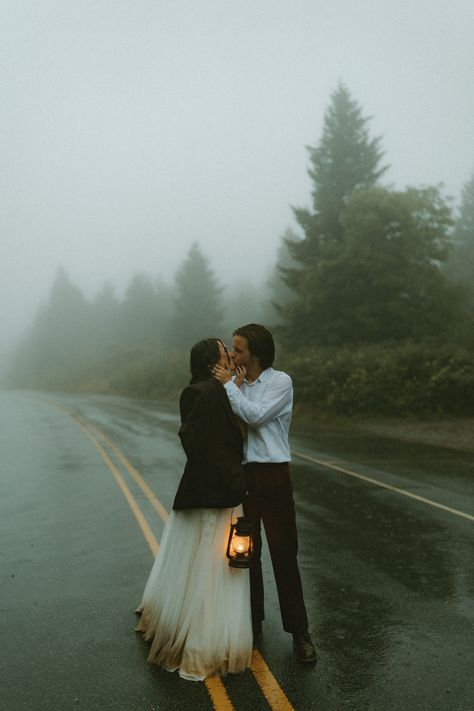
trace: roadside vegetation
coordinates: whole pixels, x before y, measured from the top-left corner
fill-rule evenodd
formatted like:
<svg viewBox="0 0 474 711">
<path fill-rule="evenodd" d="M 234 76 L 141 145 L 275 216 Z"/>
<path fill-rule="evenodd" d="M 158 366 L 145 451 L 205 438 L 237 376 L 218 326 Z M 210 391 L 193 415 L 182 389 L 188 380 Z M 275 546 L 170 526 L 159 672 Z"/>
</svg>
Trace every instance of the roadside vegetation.
<svg viewBox="0 0 474 711">
<path fill-rule="evenodd" d="M 153 265 L 154 276 L 136 273 L 126 287 L 106 284 L 94 299 L 88 299 L 60 268 L 48 297 L 18 348 L 8 381 L 13 387 L 110 393 L 147 398 L 159 398 L 175 394 L 187 380 L 188 347 L 204 336 L 231 338 L 232 328 L 250 321 L 263 322 L 276 332 L 279 357 L 276 367 L 285 368 L 294 378 L 297 403 L 313 412 L 334 415 L 474 415 L 474 175 L 466 182 L 457 207 L 440 186 L 422 186 L 396 190 L 382 182 L 386 171 L 380 137 L 370 137 L 369 120 L 342 83 L 331 96 L 319 144 L 308 148 L 312 205 L 293 209 L 295 224 L 279 239 L 275 269 L 256 285 L 241 275 L 234 285 L 223 287 L 198 243 L 194 243 L 171 284 L 159 277 L 159 265 Z"/>
</svg>

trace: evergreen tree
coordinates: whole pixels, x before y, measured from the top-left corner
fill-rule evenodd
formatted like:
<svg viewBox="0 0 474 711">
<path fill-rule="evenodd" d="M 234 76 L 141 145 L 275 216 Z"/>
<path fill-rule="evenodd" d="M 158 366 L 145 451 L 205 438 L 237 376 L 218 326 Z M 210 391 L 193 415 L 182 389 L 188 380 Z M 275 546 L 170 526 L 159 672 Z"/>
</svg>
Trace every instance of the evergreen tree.
<svg viewBox="0 0 474 711">
<path fill-rule="evenodd" d="M 151 280 L 144 273 L 134 274 L 125 293 L 124 301 L 121 305 L 121 316 L 120 320 L 122 337 L 122 342 L 130 344 L 145 345 L 164 341 L 167 323 L 167 315 L 163 310 L 161 297 Z"/>
<path fill-rule="evenodd" d="M 154 286 L 157 298 L 157 302 L 159 306 L 160 322 L 161 323 L 160 330 L 167 334 L 168 333 L 173 313 L 175 292 L 174 286 L 170 286 L 160 275 L 154 280 Z"/>
<path fill-rule="evenodd" d="M 296 242 L 298 238 L 294 231 L 288 228 L 281 237 L 277 251 L 276 262 L 267 279 L 266 286 L 267 286 L 269 303 L 266 305 L 267 322 L 275 327 L 281 325 L 282 319 L 284 315 L 284 310 L 294 299 L 294 291 L 288 286 L 287 279 L 287 273 L 297 268 L 298 264 L 292 256 L 288 244 L 291 242 Z"/>
<path fill-rule="evenodd" d="M 474 350 L 474 173 L 468 182 L 463 186 L 459 210 L 453 233 L 453 247 L 451 257 L 445 267 L 445 272 L 448 277 L 462 292 L 463 307 L 460 319 L 454 326 L 451 336 L 454 341 Z"/>
<path fill-rule="evenodd" d="M 461 202 L 459 213 L 459 217 L 456 223 L 456 236 L 458 241 L 462 244 L 469 245 L 474 249 L 474 173 L 468 182 L 463 186 Z"/>
<path fill-rule="evenodd" d="M 294 210 L 296 219 L 305 234 L 304 239 L 298 242 L 290 241 L 293 256 L 300 261 L 306 263 L 307 258 L 318 257 L 321 251 L 342 240 L 342 231 L 340 216 L 349 196 L 355 189 L 369 187 L 375 184 L 388 167 L 379 167 L 383 152 L 380 148 L 380 137 L 370 138 L 368 126 L 369 118 L 362 115 L 362 109 L 352 97 L 344 84 L 340 84 L 331 97 L 331 103 L 326 113 L 321 141 L 317 147 L 308 147 L 311 166 L 308 172 L 313 184 L 312 193 L 313 202 L 312 211 L 299 208 Z"/>
<path fill-rule="evenodd" d="M 90 346 L 91 352 L 102 353 L 102 351 L 115 347 L 123 337 L 120 330 L 120 317 L 121 305 L 116 295 L 115 288 L 107 281 L 92 302 L 91 307 L 91 329 Z"/>
<path fill-rule="evenodd" d="M 450 259 L 446 267 L 446 271 L 451 279 L 464 284 L 470 288 L 474 283 L 474 173 L 471 178 L 463 187 L 458 217 L 456 221 L 453 236 L 453 251 Z M 474 302 L 474 289 L 470 299 Z"/>
<path fill-rule="evenodd" d="M 313 185 L 312 194 L 313 202 L 312 209 L 295 208 L 294 212 L 296 219 L 304 234 L 302 239 L 288 239 L 287 244 L 291 255 L 300 268 L 283 268 L 282 272 L 285 282 L 295 293 L 294 302 L 281 310 L 287 325 L 287 333 L 294 340 L 295 334 L 303 330 L 310 339 L 316 337 L 316 323 L 308 311 L 308 303 L 314 300 L 324 278 L 324 266 L 327 260 L 333 260 L 344 251 L 341 217 L 350 196 L 354 191 L 374 186 L 387 168 L 379 165 L 383 154 L 380 145 L 380 137 L 370 138 L 368 126 L 369 118 L 363 116 L 362 110 L 344 85 L 340 84 L 331 97 L 331 103 L 326 113 L 321 141 L 317 147 L 309 147 L 311 167 L 309 172 Z"/>
<path fill-rule="evenodd" d="M 233 331 L 240 326 L 249 323 L 270 323 L 269 319 L 272 315 L 271 308 L 269 302 L 269 291 L 268 286 L 264 283 L 256 284 L 247 278 L 243 277 L 238 281 L 230 285 L 226 291 L 224 303 L 224 331 L 225 340 L 231 343 Z"/>
<path fill-rule="evenodd" d="M 183 348 L 188 348 L 201 339 L 211 337 L 220 337 L 223 319 L 223 311 L 220 304 L 222 288 L 218 286 L 215 276 L 209 266 L 208 261 L 202 253 L 198 244 L 194 243 L 189 252 L 187 257 L 176 275 L 176 285 L 177 293 L 175 299 L 174 319 L 171 331 L 172 339 L 177 346 Z"/>
<path fill-rule="evenodd" d="M 87 351 L 91 320 L 90 307 L 80 289 L 73 284 L 64 269 L 60 268 L 57 272 L 46 304 L 40 307 L 31 329 L 19 347 L 16 365 L 13 370 L 13 379 L 16 384 L 37 387 L 59 387 L 67 389 L 73 386 L 74 382 L 80 379 L 84 353 Z"/>
<path fill-rule="evenodd" d="M 300 314 L 300 319 L 310 319 L 318 343 L 331 344 L 374 342 L 411 338 L 422 339 L 446 334 L 458 310 L 458 294 L 449 285 L 438 265 L 447 258 L 450 241 L 451 210 L 437 188 L 409 189 L 403 192 L 395 192 L 376 187 L 353 192 L 341 216 L 344 250 L 322 265 L 317 291 L 307 291 L 306 314 Z M 308 339 L 305 330 L 301 339 Z"/>
</svg>

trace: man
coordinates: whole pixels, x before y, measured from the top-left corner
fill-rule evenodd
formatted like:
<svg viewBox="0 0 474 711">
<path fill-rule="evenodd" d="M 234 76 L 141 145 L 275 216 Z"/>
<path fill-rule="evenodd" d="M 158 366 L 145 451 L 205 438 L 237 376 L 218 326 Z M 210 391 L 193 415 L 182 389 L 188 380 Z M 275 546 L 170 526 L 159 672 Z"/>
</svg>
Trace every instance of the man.
<svg viewBox="0 0 474 711">
<path fill-rule="evenodd" d="M 263 522 L 268 543 L 278 592 L 283 628 L 292 634 L 295 654 L 300 662 L 315 663 L 317 659 L 316 651 L 308 631 L 308 623 L 297 560 L 297 536 L 292 486 L 289 470 L 290 453 L 288 435 L 292 412 L 293 390 L 291 378 L 285 373 L 272 368 L 275 352 L 272 334 L 262 325 L 249 324 L 234 330 L 232 356 L 240 382 L 244 373 L 245 377 L 240 387 L 232 380 L 230 371 L 216 364 L 212 372 L 225 386 L 233 412 L 248 425 L 248 435 L 244 445 L 244 468 L 246 472 L 248 493 L 244 503 L 244 513 L 253 525 L 254 555 L 250 569 L 252 619 L 255 642 L 261 638 L 264 615 L 264 596 L 261 560 L 261 522 Z"/>
</svg>

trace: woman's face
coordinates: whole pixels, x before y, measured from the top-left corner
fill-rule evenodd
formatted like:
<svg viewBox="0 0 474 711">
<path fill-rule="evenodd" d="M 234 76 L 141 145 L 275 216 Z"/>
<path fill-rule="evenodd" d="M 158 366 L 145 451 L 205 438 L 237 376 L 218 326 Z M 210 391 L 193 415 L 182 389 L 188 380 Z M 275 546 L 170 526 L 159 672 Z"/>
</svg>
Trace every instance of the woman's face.
<svg viewBox="0 0 474 711">
<path fill-rule="evenodd" d="M 230 362 L 229 355 L 225 347 L 222 342 L 219 341 L 219 359 L 217 362 L 217 364 L 227 369 L 230 367 Z"/>
</svg>

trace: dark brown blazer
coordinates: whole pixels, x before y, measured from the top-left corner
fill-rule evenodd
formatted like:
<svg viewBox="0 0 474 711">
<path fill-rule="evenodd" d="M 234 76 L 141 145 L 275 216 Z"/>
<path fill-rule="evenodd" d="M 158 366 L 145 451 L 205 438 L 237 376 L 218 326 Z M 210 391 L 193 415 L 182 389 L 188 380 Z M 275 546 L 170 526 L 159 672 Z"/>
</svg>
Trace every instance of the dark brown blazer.
<svg viewBox="0 0 474 711">
<path fill-rule="evenodd" d="M 231 409 L 225 389 L 222 384 L 213 377 L 209 376 L 186 387 L 180 397 L 181 426 L 179 434 L 187 460 L 173 505 L 173 509 L 206 508 L 223 508 L 236 506 L 243 501 L 246 488 L 244 471 L 242 466 L 243 446 L 241 430 Z"/>
</svg>

